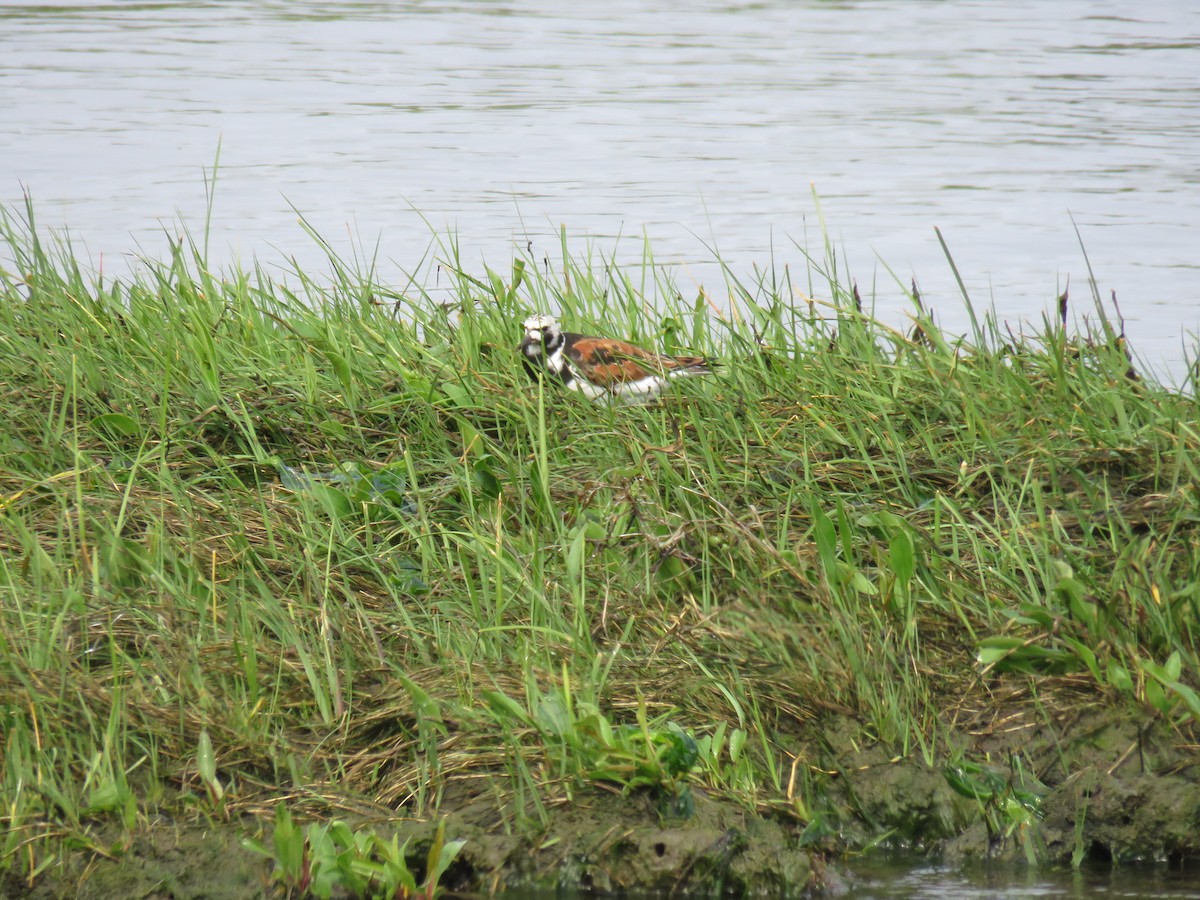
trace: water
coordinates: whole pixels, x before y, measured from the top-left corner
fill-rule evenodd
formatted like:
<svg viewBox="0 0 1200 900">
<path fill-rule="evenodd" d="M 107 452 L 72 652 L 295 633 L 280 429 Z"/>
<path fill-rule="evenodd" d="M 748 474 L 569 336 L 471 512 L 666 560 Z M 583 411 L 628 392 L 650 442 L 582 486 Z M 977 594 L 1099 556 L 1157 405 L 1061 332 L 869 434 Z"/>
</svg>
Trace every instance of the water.
<svg viewBox="0 0 1200 900">
<path fill-rule="evenodd" d="M 1200 871 L 1193 867 L 1183 869 L 1161 865 L 1098 866 L 1077 870 L 1065 869 L 1036 871 L 1020 865 L 982 865 L 955 867 L 930 864 L 904 857 L 869 856 L 849 865 L 851 873 L 845 881 L 844 900 L 1076 900 L 1080 898 L 1109 898 L 1120 900 L 1195 900 L 1200 897 Z"/>
<path fill-rule="evenodd" d="M 932 229 L 941 227 L 973 298 L 1010 321 L 1039 320 L 1069 279 L 1076 318 L 1091 297 L 1074 217 L 1104 296 L 1116 289 L 1134 350 L 1158 374 L 1178 381 L 1185 369 L 1184 336 L 1200 331 L 1200 5 L 1180 0 L 1012 0 L 697 0 L 608 0 L 604 4 L 486 0 L 320 3 L 297 1 L 7 3 L 0 0 L 0 201 L 13 204 L 29 189 L 43 225 L 71 228 L 96 268 L 119 272 L 132 250 L 161 258 L 180 218 L 202 236 L 206 205 L 205 172 L 221 153 L 212 225 L 212 259 L 323 268 L 323 258 L 298 224 L 293 206 L 340 251 L 379 249 L 380 275 L 394 283 L 420 265 L 435 232 L 456 231 L 466 265 L 505 268 L 516 246 L 556 259 L 558 226 L 566 225 L 573 246 L 637 260 L 643 234 L 688 297 L 702 283 L 722 307 L 729 298 L 709 248 L 715 245 L 741 278 L 755 266 L 803 268 L 802 247 L 821 252 L 813 188 L 819 193 L 829 231 L 881 318 L 900 321 L 909 307 L 887 267 L 906 285 L 913 276 L 947 327 L 964 327 L 957 289 Z"/>
<path fill-rule="evenodd" d="M 1083 900 L 1087 898 L 1107 898 L 1111 900 L 1200 900 L 1200 870 L 1193 864 L 1182 867 L 1161 864 L 1097 865 L 1084 864 L 1079 870 L 1064 868 L 1035 870 L 1016 862 L 954 866 L 932 863 L 923 857 L 900 853 L 879 852 L 847 860 L 835 860 L 828 890 L 822 896 L 847 900 Z M 576 891 L 514 890 L 501 893 L 502 900 L 583 900 L 591 894 Z"/>
</svg>

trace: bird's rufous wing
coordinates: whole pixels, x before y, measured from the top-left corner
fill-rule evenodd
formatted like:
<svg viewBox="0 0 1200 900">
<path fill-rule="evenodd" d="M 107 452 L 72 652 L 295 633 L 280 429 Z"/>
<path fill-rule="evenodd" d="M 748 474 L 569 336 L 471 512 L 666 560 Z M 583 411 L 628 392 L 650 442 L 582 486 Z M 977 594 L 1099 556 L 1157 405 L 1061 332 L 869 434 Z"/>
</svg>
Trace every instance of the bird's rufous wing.
<svg viewBox="0 0 1200 900">
<path fill-rule="evenodd" d="M 648 375 L 666 372 L 686 364 L 671 357 L 653 353 L 630 343 L 613 339 L 592 337 L 578 337 L 569 342 L 565 352 L 582 375 L 597 386 L 609 386 L 638 380 Z"/>
</svg>

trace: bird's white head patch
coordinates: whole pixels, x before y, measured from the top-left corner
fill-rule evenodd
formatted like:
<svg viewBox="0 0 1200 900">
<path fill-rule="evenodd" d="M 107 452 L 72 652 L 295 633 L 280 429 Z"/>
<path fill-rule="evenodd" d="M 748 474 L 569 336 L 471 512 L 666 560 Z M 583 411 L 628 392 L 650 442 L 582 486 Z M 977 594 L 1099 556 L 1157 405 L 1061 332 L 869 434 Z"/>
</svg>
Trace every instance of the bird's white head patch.
<svg viewBox="0 0 1200 900">
<path fill-rule="evenodd" d="M 523 325 L 525 331 L 526 339 L 541 343 L 557 335 L 560 329 L 558 323 L 554 317 L 546 315 L 533 315 L 524 320 Z"/>
</svg>

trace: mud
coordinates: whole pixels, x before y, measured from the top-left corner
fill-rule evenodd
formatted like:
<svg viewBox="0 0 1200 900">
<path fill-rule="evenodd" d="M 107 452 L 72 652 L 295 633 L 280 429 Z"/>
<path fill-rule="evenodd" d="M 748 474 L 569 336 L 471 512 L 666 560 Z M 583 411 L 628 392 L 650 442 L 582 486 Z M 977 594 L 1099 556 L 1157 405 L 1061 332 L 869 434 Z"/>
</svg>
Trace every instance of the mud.
<svg viewBox="0 0 1200 900">
<path fill-rule="evenodd" d="M 961 736 L 971 759 L 988 758 L 994 774 L 1009 786 L 1025 788 L 1040 797 L 1040 815 L 1020 826 L 1003 815 L 1004 795 L 992 801 L 964 797 L 953 789 L 940 766 L 932 768 L 913 758 L 883 760 L 881 747 L 846 756 L 843 770 L 847 784 L 839 790 L 843 804 L 854 811 L 846 836 L 885 826 L 895 829 L 893 843 L 936 854 L 945 861 L 1022 860 L 1054 865 L 1096 862 L 1115 864 L 1195 861 L 1200 857 L 1200 747 L 1162 720 L 1134 718 L 1127 712 L 1089 705 L 1054 716 L 1043 709 L 1022 711 L 1029 724 L 1006 733 L 987 730 Z M 1017 713 L 997 709 L 996 716 L 1011 722 Z"/>
<path fill-rule="evenodd" d="M 0 886 L 0 897 L 28 897 L 40 900 L 76 898 L 83 900 L 159 900 L 233 900 L 237 898 L 279 896 L 270 892 L 270 866 L 240 846 L 240 828 L 224 825 L 212 828 L 160 822 L 119 846 L 112 846 L 107 857 L 78 855 L 67 869 L 32 886 L 15 878 Z"/>
<path fill-rule="evenodd" d="M 685 821 L 663 821 L 652 797 L 642 794 L 622 795 L 600 790 L 577 793 L 573 802 L 551 807 L 546 829 L 517 836 L 496 811 L 491 790 L 446 795 L 447 832 L 468 842 L 441 883 L 452 892 L 532 892 L 772 897 L 839 893 L 843 874 L 854 871 L 854 850 L 887 834 L 886 846 L 913 849 L 951 861 L 1036 859 L 1039 863 L 1163 861 L 1179 862 L 1200 857 L 1200 788 L 1196 748 L 1163 723 L 1140 722 L 1114 712 L 1091 708 L 1054 718 L 1041 710 L 1024 725 L 1007 730 L 965 729 L 957 735 L 968 755 L 988 757 L 1002 778 L 1007 771 L 1040 794 L 1042 815 L 1017 828 L 1006 822 L 997 803 L 965 796 L 950 785 L 941 762 L 930 768 L 920 756 L 899 757 L 864 741 L 858 722 L 832 716 L 820 725 L 821 815 L 830 833 L 816 840 L 794 816 L 749 811 L 738 803 L 694 790 L 695 812 Z M 131 838 L 124 852 L 78 859 L 75 866 L 33 886 L 9 881 L 0 896 L 107 898 L 231 898 L 283 896 L 270 880 L 271 862 L 240 847 L 242 835 L 264 837 L 259 819 L 212 828 L 161 823 Z M 430 823 L 404 822 L 387 826 L 412 839 L 413 863 L 418 870 L 433 830 Z M 1013 714 L 996 709 L 993 713 L 1011 724 Z"/>
</svg>

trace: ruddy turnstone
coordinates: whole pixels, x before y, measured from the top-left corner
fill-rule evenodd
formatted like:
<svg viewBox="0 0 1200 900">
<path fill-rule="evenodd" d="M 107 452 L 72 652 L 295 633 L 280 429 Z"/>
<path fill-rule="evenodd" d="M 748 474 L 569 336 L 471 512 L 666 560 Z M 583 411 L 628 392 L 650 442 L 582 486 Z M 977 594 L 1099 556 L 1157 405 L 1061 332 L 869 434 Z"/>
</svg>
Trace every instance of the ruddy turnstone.
<svg viewBox="0 0 1200 900">
<path fill-rule="evenodd" d="M 539 368 L 560 379 L 567 388 L 577 390 L 591 399 L 618 398 L 628 402 L 647 400 L 658 394 L 673 377 L 711 374 L 714 361 L 703 357 L 691 356 L 676 357 L 653 352 L 623 341 L 564 332 L 552 316 L 534 315 L 524 321 L 525 336 L 519 347 L 527 367 L 536 374 Z"/>
</svg>

